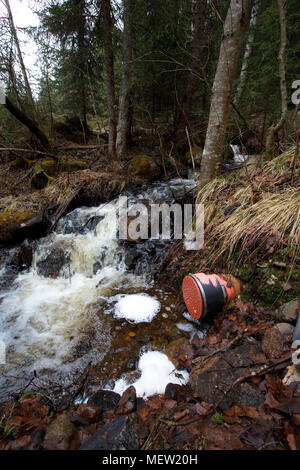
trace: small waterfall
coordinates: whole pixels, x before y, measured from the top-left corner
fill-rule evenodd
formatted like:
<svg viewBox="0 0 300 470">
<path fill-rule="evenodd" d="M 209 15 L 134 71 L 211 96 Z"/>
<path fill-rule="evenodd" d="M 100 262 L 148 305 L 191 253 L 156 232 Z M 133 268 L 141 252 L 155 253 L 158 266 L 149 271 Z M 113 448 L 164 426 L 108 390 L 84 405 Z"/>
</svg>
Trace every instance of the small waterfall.
<svg viewBox="0 0 300 470">
<path fill-rule="evenodd" d="M 241 164 L 245 162 L 248 158 L 248 155 L 245 155 L 242 153 L 239 145 L 236 145 L 230 144 L 230 146 L 233 152 L 234 156 L 234 163 L 237 164 Z"/>
<path fill-rule="evenodd" d="M 56 231 L 38 242 L 35 251 L 32 266 L 29 270 L 19 273 L 13 284 L 0 292 L 0 339 L 5 343 L 7 362 L 3 369 L 3 375 L 0 379 L 0 387 L 7 393 L 18 388 L 32 376 L 33 370 L 38 371 L 38 376 L 59 381 L 67 388 L 73 383 L 74 377 L 83 372 L 89 363 L 99 364 L 111 346 L 112 338 L 116 331 L 112 305 L 124 293 L 146 293 L 153 288 L 153 279 L 145 274 L 128 272 L 125 261 L 126 251 L 120 244 L 116 237 L 116 210 L 118 198 L 107 204 L 103 204 L 98 207 L 76 209 L 59 221 Z M 172 201 L 174 192 L 179 196 L 184 192 L 183 185 L 190 189 L 196 186 L 196 182 L 176 179 L 171 183 L 172 195 L 166 183 L 157 183 L 135 195 L 127 193 L 129 205 L 145 199 L 150 202 Z M 157 288 L 156 294 L 162 304 L 169 296 Z M 146 243 L 139 249 L 147 251 L 150 245 Z M 0 266 L 0 276 L 5 273 L 5 266 Z M 161 247 L 161 240 L 156 243 Z"/>
</svg>

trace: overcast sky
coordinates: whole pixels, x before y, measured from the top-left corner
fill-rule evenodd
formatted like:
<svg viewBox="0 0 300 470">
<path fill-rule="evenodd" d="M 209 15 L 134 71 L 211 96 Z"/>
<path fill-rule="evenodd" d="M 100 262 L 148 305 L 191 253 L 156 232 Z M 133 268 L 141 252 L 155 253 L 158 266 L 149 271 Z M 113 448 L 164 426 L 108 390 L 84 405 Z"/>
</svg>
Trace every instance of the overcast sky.
<svg viewBox="0 0 300 470">
<path fill-rule="evenodd" d="M 10 4 L 16 28 L 21 28 L 29 26 L 38 26 L 39 22 L 37 15 L 33 11 L 35 7 L 35 0 L 10 0 Z M 18 36 L 20 40 L 21 44 L 21 48 L 23 55 L 24 61 L 26 66 L 29 71 L 30 78 L 34 83 L 34 78 L 39 72 L 39 68 L 35 64 L 38 60 L 37 50 L 34 41 L 28 38 L 28 35 L 27 35 L 18 29 Z M 4 2 L 0 2 L 0 16 L 4 16 L 6 12 L 6 9 L 3 3 Z"/>
</svg>

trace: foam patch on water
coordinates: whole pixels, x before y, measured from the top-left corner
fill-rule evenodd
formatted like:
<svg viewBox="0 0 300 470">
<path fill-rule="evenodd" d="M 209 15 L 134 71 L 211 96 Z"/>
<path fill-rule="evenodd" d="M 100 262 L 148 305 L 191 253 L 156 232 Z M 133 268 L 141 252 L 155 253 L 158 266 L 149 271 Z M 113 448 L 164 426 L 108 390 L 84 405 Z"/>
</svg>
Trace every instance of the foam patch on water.
<svg viewBox="0 0 300 470">
<path fill-rule="evenodd" d="M 161 306 L 160 302 L 157 299 L 143 293 L 141 294 L 126 295 L 119 300 L 115 306 L 115 318 L 123 318 L 130 322 L 138 323 L 143 322 L 151 322 L 160 310 Z"/>
<path fill-rule="evenodd" d="M 131 385 L 135 386 L 136 392 L 138 397 L 146 398 L 156 394 L 163 394 L 168 383 L 172 383 L 182 385 L 186 384 L 189 378 L 189 375 L 187 371 L 177 371 L 174 365 L 165 354 L 157 351 L 149 351 L 142 355 L 139 361 L 138 368 L 141 372 L 141 377 L 132 384 L 130 384 L 123 378 L 119 379 L 115 384 L 114 391 L 121 394 Z"/>
</svg>

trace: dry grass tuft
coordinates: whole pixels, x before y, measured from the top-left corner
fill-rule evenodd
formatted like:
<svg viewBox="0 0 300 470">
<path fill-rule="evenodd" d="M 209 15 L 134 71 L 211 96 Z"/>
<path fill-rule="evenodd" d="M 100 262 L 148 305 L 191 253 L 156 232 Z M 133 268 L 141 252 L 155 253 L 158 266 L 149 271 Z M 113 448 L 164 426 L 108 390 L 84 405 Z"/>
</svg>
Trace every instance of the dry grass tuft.
<svg viewBox="0 0 300 470">
<path fill-rule="evenodd" d="M 205 208 L 205 243 L 209 248 L 206 262 L 211 266 L 215 266 L 221 258 L 229 260 L 234 252 L 239 253 L 235 260 L 239 262 L 248 260 L 256 253 L 262 251 L 269 239 L 273 237 L 272 241 L 278 245 L 284 245 L 290 248 L 294 257 L 299 258 L 300 224 L 300 184 L 299 171 L 291 184 L 291 160 L 294 154 L 293 149 L 282 154 L 261 168 L 257 165 L 252 165 L 241 169 L 233 175 L 226 177 L 220 177 L 207 184 L 198 194 L 197 203 L 203 203 Z"/>
</svg>

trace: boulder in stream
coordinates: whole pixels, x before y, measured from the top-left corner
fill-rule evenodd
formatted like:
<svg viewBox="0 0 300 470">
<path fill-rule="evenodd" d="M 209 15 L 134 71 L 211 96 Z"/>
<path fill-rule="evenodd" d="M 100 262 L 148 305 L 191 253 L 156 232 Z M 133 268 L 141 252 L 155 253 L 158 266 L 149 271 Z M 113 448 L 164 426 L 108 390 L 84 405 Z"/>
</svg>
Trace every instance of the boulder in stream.
<svg viewBox="0 0 300 470">
<path fill-rule="evenodd" d="M 70 260 L 70 254 L 66 252 L 61 248 L 58 248 L 49 253 L 46 258 L 41 260 L 37 262 L 37 266 L 38 274 L 46 277 L 57 278 L 63 266 L 65 266 Z"/>
<path fill-rule="evenodd" d="M 128 173 L 142 178 L 148 181 L 152 181 L 158 178 L 161 174 L 161 170 L 154 158 L 147 155 L 138 155 L 133 157 L 128 166 Z"/>
<path fill-rule="evenodd" d="M 91 404 L 101 407 L 102 411 L 107 411 L 113 409 L 115 409 L 119 402 L 121 397 L 119 394 L 109 390 L 100 390 L 96 392 L 89 398 L 88 403 Z"/>
</svg>

